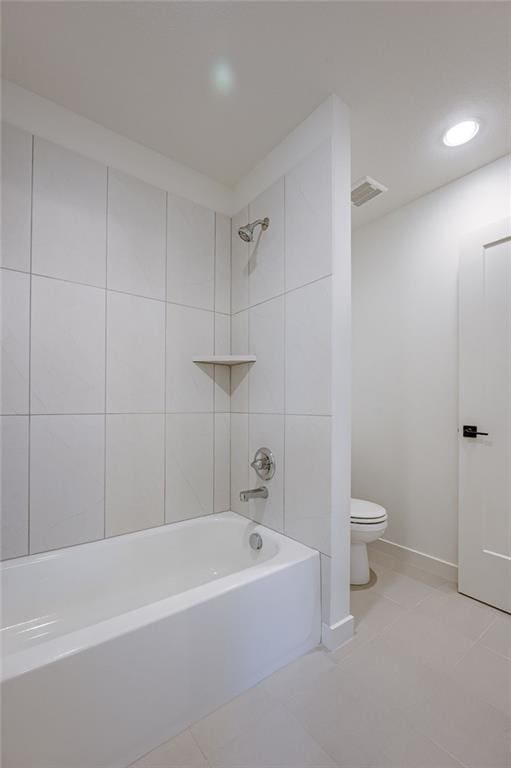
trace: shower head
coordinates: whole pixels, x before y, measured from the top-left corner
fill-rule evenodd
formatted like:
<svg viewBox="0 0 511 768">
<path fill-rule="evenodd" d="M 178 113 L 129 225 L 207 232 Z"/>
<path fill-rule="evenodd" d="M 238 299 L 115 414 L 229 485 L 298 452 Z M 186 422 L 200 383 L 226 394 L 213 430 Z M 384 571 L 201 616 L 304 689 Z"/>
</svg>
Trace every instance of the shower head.
<svg viewBox="0 0 511 768">
<path fill-rule="evenodd" d="M 270 222 L 269 218 L 265 217 L 264 219 L 260 219 L 256 221 L 250 223 L 238 229 L 238 233 L 240 238 L 244 241 L 248 243 L 253 241 L 253 236 L 254 230 L 256 226 L 260 225 L 262 230 L 264 231 L 268 229 Z"/>
</svg>

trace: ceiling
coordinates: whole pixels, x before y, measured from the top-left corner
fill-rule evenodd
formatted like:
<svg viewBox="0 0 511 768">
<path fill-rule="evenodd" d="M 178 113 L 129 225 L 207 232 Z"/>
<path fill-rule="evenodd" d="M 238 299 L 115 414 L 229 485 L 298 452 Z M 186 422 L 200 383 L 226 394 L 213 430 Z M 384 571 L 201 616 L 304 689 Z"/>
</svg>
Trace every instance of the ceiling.
<svg viewBox="0 0 511 768">
<path fill-rule="evenodd" d="M 511 151 L 511 103 L 510 92 L 511 4 L 504 2 L 45 2 L 2 2 L 2 70 L 5 78 L 229 185 L 233 185 L 333 91 L 352 108 L 352 178 L 369 174 L 389 186 L 389 192 L 354 213 L 354 225 L 370 220 Z M 441 144 L 442 131 L 453 123 L 473 114 L 481 119 L 481 130 L 473 142 L 453 150 Z"/>
</svg>

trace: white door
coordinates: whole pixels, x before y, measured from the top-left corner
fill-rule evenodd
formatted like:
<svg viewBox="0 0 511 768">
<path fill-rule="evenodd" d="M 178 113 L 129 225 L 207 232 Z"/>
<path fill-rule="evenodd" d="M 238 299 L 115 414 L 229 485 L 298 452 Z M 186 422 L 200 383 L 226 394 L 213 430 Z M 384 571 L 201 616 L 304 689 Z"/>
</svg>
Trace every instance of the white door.
<svg viewBox="0 0 511 768">
<path fill-rule="evenodd" d="M 462 249 L 460 267 L 460 362 L 459 487 L 459 588 L 461 592 L 511 613 L 511 220 L 505 220 L 471 236 Z M 471 436 L 476 431 L 483 434 Z"/>
</svg>

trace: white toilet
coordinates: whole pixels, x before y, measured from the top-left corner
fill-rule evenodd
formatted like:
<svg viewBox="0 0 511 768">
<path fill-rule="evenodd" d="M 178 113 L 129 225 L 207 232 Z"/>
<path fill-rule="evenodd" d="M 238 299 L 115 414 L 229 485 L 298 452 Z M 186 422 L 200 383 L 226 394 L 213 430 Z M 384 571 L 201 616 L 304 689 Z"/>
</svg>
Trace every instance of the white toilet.
<svg viewBox="0 0 511 768">
<path fill-rule="evenodd" d="M 369 501 L 351 498 L 351 573 L 350 580 L 352 585 L 360 585 L 367 584 L 370 579 L 370 574 L 367 550 L 367 544 L 375 541 L 383 535 L 387 526 L 387 512 L 382 506 Z"/>
</svg>

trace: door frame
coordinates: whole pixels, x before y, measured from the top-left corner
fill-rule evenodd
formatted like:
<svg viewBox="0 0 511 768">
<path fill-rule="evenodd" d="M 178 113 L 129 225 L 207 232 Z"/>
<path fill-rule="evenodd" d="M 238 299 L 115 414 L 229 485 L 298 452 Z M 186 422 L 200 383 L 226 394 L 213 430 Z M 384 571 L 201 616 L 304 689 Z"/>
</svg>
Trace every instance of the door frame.
<svg viewBox="0 0 511 768">
<path fill-rule="evenodd" d="M 479 537 L 478 522 L 475 515 L 471 516 L 464 502 L 462 483 L 464 452 L 463 448 L 465 439 L 462 434 L 463 419 L 461 395 L 462 389 L 462 376 L 466 371 L 462 370 L 463 356 L 462 343 L 463 321 L 463 267 L 465 261 L 479 259 L 483 250 L 498 245 L 511 239 L 511 217 L 507 217 L 467 234 L 463 239 L 460 251 L 458 293 L 458 588 L 460 592 L 485 602 L 485 597 L 479 588 L 483 580 L 483 561 L 480 557 L 478 562 L 471 556 L 473 541 Z M 511 586 L 508 582 L 511 563 L 508 558 L 500 554 L 496 555 L 488 551 L 488 557 L 491 557 L 491 566 L 495 573 L 495 579 L 499 584 L 499 590 L 495 599 L 500 608 L 505 605 L 511 611 Z M 475 413 L 472 418 L 478 418 Z M 490 565 L 489 559 L 486 565 Z"/>
</svg>

